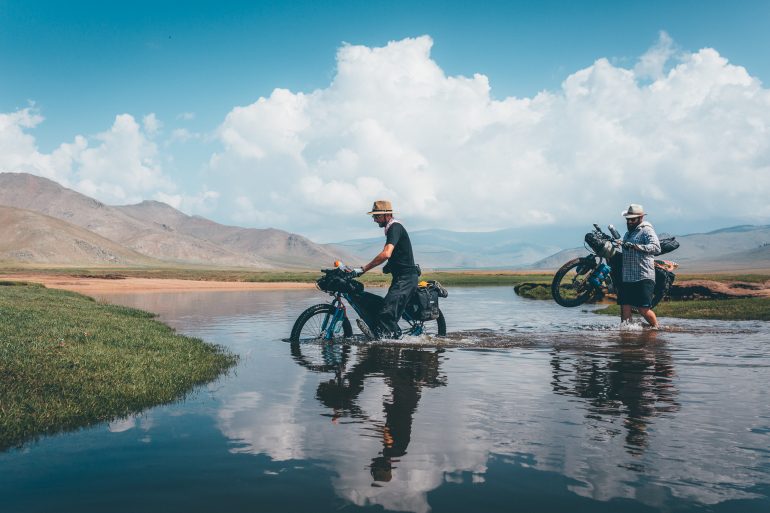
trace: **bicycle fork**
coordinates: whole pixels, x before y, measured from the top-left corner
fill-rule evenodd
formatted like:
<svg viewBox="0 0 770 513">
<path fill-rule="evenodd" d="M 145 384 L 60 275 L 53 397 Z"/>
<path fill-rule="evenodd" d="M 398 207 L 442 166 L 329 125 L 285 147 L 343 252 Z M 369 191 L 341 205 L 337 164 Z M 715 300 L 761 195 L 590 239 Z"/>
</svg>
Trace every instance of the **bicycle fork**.
<svg viewBox="0 0 770 513">
<path fill-rule="evenodd" d="M 344 304 L 337 298 L 331 303 L 335 311 L 331 314 L 326 313 L 321 328 L 324 340 L 329 340 L 333 339 L 336 332 L 342 328 L 342 323 L 346 313 Z"/>
</svg>

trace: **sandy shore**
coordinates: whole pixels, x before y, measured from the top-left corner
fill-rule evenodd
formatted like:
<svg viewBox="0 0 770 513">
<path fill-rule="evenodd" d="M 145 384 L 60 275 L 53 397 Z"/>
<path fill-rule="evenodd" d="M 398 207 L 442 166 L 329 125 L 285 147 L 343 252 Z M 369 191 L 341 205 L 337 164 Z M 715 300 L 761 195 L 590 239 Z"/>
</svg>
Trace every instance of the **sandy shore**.
<svg viewBox="0 0 770 513">
<path fill-rule="evenodd" d="M 16 274 L 12 275 L 0 275 L 0 280 L 13 281 L 23 281 L 39 283 L 49 288 L 62 289 L 76 292 L 87 295 L 92 295 L 110 293 L 142 293 L 165 292 L 206 291 L 276 290 L 285 289 L 311 289 L 316 286 L 311 283 L 281 282 L 244 282 L 204 281 L 173 279 L 141 278 L 128 277 L 120 279 L 106 279 L 96 278 L 51 276 L 30 274 L 26 275 Z"/>
</svg>

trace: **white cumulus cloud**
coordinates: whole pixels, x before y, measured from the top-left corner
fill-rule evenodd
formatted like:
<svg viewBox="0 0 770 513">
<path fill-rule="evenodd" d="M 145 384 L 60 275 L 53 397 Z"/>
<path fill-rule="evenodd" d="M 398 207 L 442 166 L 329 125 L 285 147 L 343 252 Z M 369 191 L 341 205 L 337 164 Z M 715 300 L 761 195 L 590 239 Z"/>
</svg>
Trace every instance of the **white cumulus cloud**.
<svg viewBox="0 0 770 513">
<path fill-rule="evenodd" d="M 151 192 L 174 189 L 174 185 L 164 174 L 160 163 L 156 144 L 149 139 L 147 133 L 130 114 L 117 115 L 111 129 L 94 136 L 99 145 L 82 150 L 78 160 L 76 189 L 88 195 L 99 198 L 108 203 L 131 203 L 140 201 Z M 149 126 L 157 129 L 158 121 L 152 116 Z M 147 117 L 144 125 L 148 124 Z"/>
<path fill-rule="evenodd" d="M 358 217 L 378 198 L 389 198 L 412 226 L 439 226 L 458 229 L 490 229 L 535 224 L 589 222 L 615 218 L 626 203 L 642 203 L 662 221 L 666 215 L 764 220 L 770 219 L 770 137 L 770 93 L 742 67 L 731 64 L 714 49 L 707 48 L 691 53 L 676 50 L 673 40 L 663 32 L 658 42 L 630 69 L 614 65 L 605 57 L 565 78 L 560 90 L 543 92 L 531 98 L 493 98 L 487 76 L 447 76 L 430 55 L 433 40 L 426 36 L 392 42 L 380 49 L 345 44 L 337 53 L 337 74 L 326 88 L 304 93 L 276 88 L 270 96 L 231 110 L 217 132 L 224 149 L 211 158 L 209 178 L 225 198 L 237 198 L 235 220 L 285 219 L 284 227 L 316 234 L 335 221 L 346 228 L 365 224 Z"/>
<path fill-rule="evenodd" d="M 157 117 L 153 112 L 143 117 L 143 126 L 145 133 L 151 137 L 157 135 L 160 131 L 163 125 L 161 121 Z"/>
<path fill-rule="evenodd" d="M 79 136 L 71 143 L 62 144 L 50 154 L 42 153 L 38 150 L 35 138 L 27 132 L 45 120 L 33 106 L 10 113 L 0 113 L 0 172 L 24 172 L 39 175 L 69 186 L 73 164 L 87 145 L 85 138 Z"/>
<path fill-rule="evenodd" d="M 77 135 L 72 143 L 63 143 L 51 153 L 40 152 L 31 131 L 45 120 L 34 106 L 9 113 L 0 113 L 0 172 L 24 172 L 42 176 L 109 204 L 135 203 L 152 197 L 168 201 L 175 206 L 186 207 L 191 211 L 202 212 L 212 212 L 219 194 L 205 189 L 198 193 L 184 194 L 177 192 L 178 187 L 163 169 L 162 162 L 163 156 L 153 138 L 158 135 L 163 123 L 152 113 L 144 117 L 141 124 L 130 114 L 118 115 L 109 129 L 89 137 Z"/>
<path fill-rule="evenodd" d="M 119 114 L 110 128 L 93 136 L 78 135 L 49 153 L 39 151 L 32 132 L 44 119 L 35 106 L 0 115 L 0 170 L 40 174 L 108 203 L 130 203 L 149 198 L 163 199 L 183 210 L 213 216 L 219 221 L 263 227 L 274 226 L 329 240 L 372 233 L 372 224 L 363 216 L 375 199 L 390 199 L 409 227 L 481 230 L 536 225 L 612 222 L 629 202 L 643 203 L 657 227 L 672 219 L 683 222 L 705 219 L 770 223 L 770 93 L 747 69 L 731 63 L 714 48 L 685 52 L 663 31 L 654 45 L 627 68 L 603 58 L 566 76 L 558 90 L 544 91 L 532 97 L 496 97 L 486 75 L 448 76 L 431 56 L 432 39 L 427 36 L 399 40 L 378 48 L 346 44 L 338 49 L 336 74 L 325 87 L 312 91 L 292 91 L 280 88 L 248 105 L 236 106 L 207 134 L 171 126 L 165 134 L 162 122 L 152 113 L 138 120 L 129 114 Z M 185 169 L 165 169 L 176 164 L 175 152 L 183 157 Z M 182 113 L 178 120 L 191 121 L 193 113 Z M 210 143 L 219 147 L 212 155 L 204 147 Z"/>
</svg>

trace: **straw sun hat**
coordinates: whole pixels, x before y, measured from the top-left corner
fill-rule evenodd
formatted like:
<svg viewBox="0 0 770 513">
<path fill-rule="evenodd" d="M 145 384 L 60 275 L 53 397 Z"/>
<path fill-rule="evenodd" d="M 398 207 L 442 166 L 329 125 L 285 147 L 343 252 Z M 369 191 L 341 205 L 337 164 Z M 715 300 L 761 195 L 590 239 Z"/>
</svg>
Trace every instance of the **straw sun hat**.
<svg viewBox="0 0 770 513">
<path fill-rule="evenodd" d="M 392 214 L 393 214 L 393 211 L 391 202 L 387 200 L 378 200 L 373 203 L 372 211 L 368 212 L 367 215 Z"/>
<path fill-rule="evenodd" d="M 642 205 L 636 204 L 631 204 L 621 215 L 626 218 L 635 218 L 644 216 L 645 214 L 644 210 Z"/>
</svg>

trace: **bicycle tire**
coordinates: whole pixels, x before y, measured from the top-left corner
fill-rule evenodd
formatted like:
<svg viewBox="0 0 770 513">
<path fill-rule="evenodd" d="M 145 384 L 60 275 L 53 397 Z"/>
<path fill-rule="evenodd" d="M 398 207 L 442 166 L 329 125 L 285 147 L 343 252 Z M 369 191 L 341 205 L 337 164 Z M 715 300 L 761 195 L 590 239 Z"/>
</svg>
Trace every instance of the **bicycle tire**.
<svg viewBox="0 0 770 513">
<path fill-rule="evenodd" d="M 597 289 L 586 282 L 591 272 L 587 272 L 582 275 L 577 275 L 566 284 L 562 284 L 562 280 L 573 270 L 583 263 L 583 258 L 575 258 L 565 263 L 555 274 L 551 286 L 551 291 L 553 299 L 560 305 L 566 307 L 575 307 L 583 304 L 589 300 L 595 293 Z M 574 290 L 577 283 L 578 291 L 574 297 L 568 294 L 568 290 Z M 578 281 L 580 276 L 582 276 L 582 281 Z"/>
<path fill-rule="evenodd" d="M 672 272 L 671 276 L 667 276 L 664 278 L 666 281 L 663 287 L 659 288 L 657 286 L 652 299 L 650 308 L 653 309 L 668 295 L 671 287 L 675 279 Z"/>
<path fill-rule="evenodd" d="M 293 326 L 290 337 L 290 342 L 297 342 L 317 340 L 327 340 L 322 337 L 320 329 L 325 316 L 334 314 L 335 308 L 329 304 L 319 304 L 310 307 L 300 314 Z M 352 328 L 349 320 L 346 315 L 342 320 L 342 333 L 343 337 L 348 337 L 352 336 Z M 310 336 L 317 330 L 318 332 L 317 336 Z M 320 318 L 316 321 L 312 320 L 316 317 Z M 333 336 L 333 339 L 341 337 Z M 304 332 L 307 336 L 303 337 Z"/>
<path fill-rule="evenodd" d="M 431 336 L 436 336 L 441 337 L 446 336 L 446 321 L 443 312 L 439 309 L 439 315 L 436 320 L 425 321 L 417 325 L 422 327 L 422 333 Z M 406 330 L 404 333 L 407 335 L 411 335 L 414 330 Z M 435 330 L 431 328 L 433 323 L 435 323 Z M 424 327 L 428 324 L 429 328 L 427 331 Z"/>
</svg>

